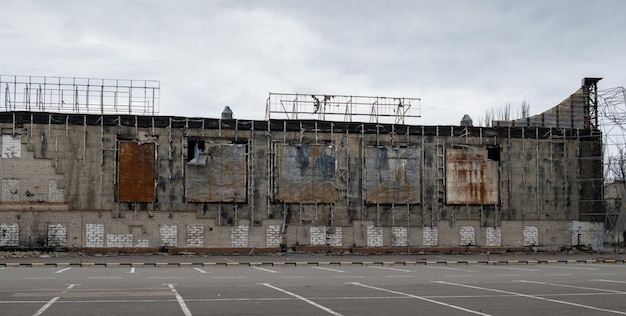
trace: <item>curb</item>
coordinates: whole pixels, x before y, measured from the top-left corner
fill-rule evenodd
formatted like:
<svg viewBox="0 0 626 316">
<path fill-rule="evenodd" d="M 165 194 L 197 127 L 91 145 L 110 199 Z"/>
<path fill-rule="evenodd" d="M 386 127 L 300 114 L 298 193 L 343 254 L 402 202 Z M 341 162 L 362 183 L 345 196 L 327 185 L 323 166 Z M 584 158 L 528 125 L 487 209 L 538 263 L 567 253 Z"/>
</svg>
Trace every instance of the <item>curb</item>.
<svg viewBox="0 0 626 316">
<path fill-rule="evenodd" d="M 144 262 L 108 262 L 100 263 L 90 262 L 74 263 L 62 262 L 54 263 L 34 262 L 26 263 L 8 262 L 0 263 L 0 267 L 38 267 L 42 268 L 47 267 L 106 267 L 110 268 L 121 267 L 214 267 L 222 266 L 224 267 L 253 266 L 327 266 L 331 265 L 346 266 L 370 266 L 377 265 L 382 266 L 407 265 L 421 265 L 425 266 L 436 265 L 525 265 L 556 264 L 626 264 L 626 259 L 617 260 L 613 259 L 584 259 L 574 260 L 570 259 L 568 260 L 483 260 L 478 261 L 474 260 L 464 261 L 363 261 L 349 261 L 333 262 L 323 261 L 305 262 L 301 261 L 295 262 L 262 262 L 258 261 L 250 262 Z"/>
</svg>

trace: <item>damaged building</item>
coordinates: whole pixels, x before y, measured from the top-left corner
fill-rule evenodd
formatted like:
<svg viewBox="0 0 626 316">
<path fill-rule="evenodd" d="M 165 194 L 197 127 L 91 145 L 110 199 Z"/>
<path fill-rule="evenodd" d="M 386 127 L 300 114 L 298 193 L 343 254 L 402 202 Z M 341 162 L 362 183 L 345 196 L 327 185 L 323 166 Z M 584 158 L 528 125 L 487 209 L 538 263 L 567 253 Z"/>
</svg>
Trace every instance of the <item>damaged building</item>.
<svg viewBox="0 0 626 316">
<path fill-rule="evenodd" d="M 402 115 L 417 99 L 387 98 L 366 99 L 362 104 L 379 104 L 365 123 L 354 120 L 352 109 L 358 97 L 270 94 L 266 120 L 234 119 L 231 111 L 220 118 L 157 116 L 154 109 L 159 97 L 159 84 L 154 82 L 109 82 L 97 79 L 79 81 L 57 78 L 2 76 L 1 146 L 0 247 L 21 248 L 41 247 L 77 249 L 152 251 L 156 249 L 207 251 L 228 249 L 232 251 L 278 251 L 291 248 L 336 250 L 381 249 L 408 251 L 425 248 L 510 249 L 528 247 L 559 248 L 586 245 L 601 249 L 604 226 L 602 136 L 594 116 L 597 78 L 586 78 L 580 88 L 558 105 L 539 115 L 513 121 L 495 121 L 493 127 L 459 126 L 431 126 L 406 124 Z M 290 109 L 283 118 L 271 118 L 274 105 Z M 381 122 L 386 105 L 393 122 Z"/>
</svg>

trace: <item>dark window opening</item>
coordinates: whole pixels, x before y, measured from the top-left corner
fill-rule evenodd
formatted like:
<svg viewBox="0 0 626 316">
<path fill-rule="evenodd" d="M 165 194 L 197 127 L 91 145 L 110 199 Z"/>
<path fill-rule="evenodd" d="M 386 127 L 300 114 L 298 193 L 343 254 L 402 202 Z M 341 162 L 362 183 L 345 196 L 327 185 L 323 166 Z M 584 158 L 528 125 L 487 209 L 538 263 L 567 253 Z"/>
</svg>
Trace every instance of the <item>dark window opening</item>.
<svg viewBox="0 0 626 316">
<path fill-rule="evenodd" d="M 189 139 L 188 141 L 187 154 L 187 162 L 188 162 L 199 156 L 199 154 L 205 150 L 205 144 L 204 140 L 198 139 Z"/>
<path fill-rule="evenodd" d="M 500 159 L 500 151 L 501 147 L 498 145 L 494 146 L 488 146 L 487 149 L 487 158 L 494 161 L 499 161 Z"/>
</svg>

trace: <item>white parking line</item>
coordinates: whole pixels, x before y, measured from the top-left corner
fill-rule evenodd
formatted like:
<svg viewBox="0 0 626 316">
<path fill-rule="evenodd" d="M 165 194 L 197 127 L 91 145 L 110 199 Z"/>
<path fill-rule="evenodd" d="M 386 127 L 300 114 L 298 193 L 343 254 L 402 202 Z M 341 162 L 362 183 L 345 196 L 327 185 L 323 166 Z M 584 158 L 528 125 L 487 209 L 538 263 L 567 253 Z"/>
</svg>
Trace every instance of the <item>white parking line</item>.
<svg viewBox="0 0 626 316">
<path fill-rule="evenodd" d="M 340 273 L 345 273 L 345 271 L 329 268 L 322 267 L 316 266 L 311 267 L 313 268 L 329 271 Z"/>
<path fill-rule="evenodd" d="M 181 295 L 178 292 L 173 285 L 174 284 L 168 284 L 168 286 L 174 294 L 176 298 L 176 299 L 180 306 L 185 316 L 192 316 L 192 315 Z"/>
<path fill-rule="evenodd" d="M 404 296 L 422 300 L 425 301 L 444 306 L 459 310 L 470 313 L 480 315 L 490 315 L 488 314 L 468 309 L 458 306 L 441 302 L 423 297 L 397 291 L 390 290 L 382 288 L 366 285 L 356 282 L 350 282 L 347 284 L 350 284 L 368 288 L 386 292 Z"/>
<path fill-rule="evenodd" d="M 593 270 L 591 271 L 600 270 L 596 268 L 592 268 L 574 267 L 556 266 L 551 266 L 545 265 L 547 266 L 542 266 L 542 268 L 550 268 L 563 269 L 580 270 Z"/>
<path fill-rule="evenodd" d="M 260 284 L 265 286 L 276 290 L 281 292 L 299 299 L 320 309 L 330 314 L 338 316 L 342 316 L 342 314 L 336 312 L 322 305 L 312 301 L 306 298 L 291 292 L 285 290 L 274 286 L 269 283 L 260 283 Z"/>
<path fill-rule="evenodd" d="M 61 273 L 71 269 L 71 267 L 69 267 L 55 272 L 56 273 Z"/>
<path fill-rule="evenodd" d="M 607 282 L 613 283 L 626 284 L 626 282 L 622 281 L 611 280 L 597 279 L 591 279 L 590 281 Z"/>
<path fill-rule="evenodd" d="M 198 271 L 199 271 L 199 272 L 204 274 L 208 272 L 201 269 L 196 267 L 197 268 L 193 268 Z"/>
<path fill-rule="evenodd" d="M 253 266 L 252 268 L 263 271 L 273 273 L 280 273 L 280 272 L 264 268 L 257 267 Z"/>
<path fill-rule="evenodd" d="M 436 269 L 441 269 L 457 271 L 470 272 L 476 272 L 473 270 L 464 269 L 456 268 L 442 267 L 430 266 L 426 266 L 427 268 Z"/>
<path fill-rule="evenodd" d="M 580 304 L 552 299 L 542 297 L 538 296 L 508 291 L 503 290 L 493 289 L 476 286 L 454 283 L 442 281 L 433 281 L 433 283 L 436 283 L 468 288 L 480 290 L 514 295 L 516 296 L 534 299 L 556 303 L 561 304 L 574 306 L 598 311 L 602 311 L 612 313 L 626 315 L 626 312 L 611 310 Z"/>
<path fill-rule="evenodd" d="M 393 268 L 384 267 L 372 266 L 368 266 L 371 268 L 387 270 L 393 271 L 406 272 L 414 272 L 410 270 L 409 270 Z"/>
<path fill-rule="evenodd" d="M 586 287 L 574 286 L 570 285 L 558 284 L 543 282 L 534 281 L 522 280 L 514 280 L 513 282 L 525 283 L 536 284 L 553 286 L 560 287 L 571 288 L 580 289 L 591 290 L 607 292 L 613 293 L 626 294 L 625 292 L 613 290 L 596 288 Z"/>
<path fill-rule="evenodd" d="M 129 273 L 135 273 L 135 267 L 132 267 Z"/>
<path fill-rule="evenodd" d="M 49 301 L 37 311 L 32 315 L 35 316 L 39 316 L 44 313 L 47 309 L 59 299 L 60 299 L 60 296 L 58 296 L 53 298 Z M 67 293 L 67 290 L 72 289 L 75 285 L 79 285 L 77 284 L 69 284 L 68 287 L 61 293 Z"/>
</svg>

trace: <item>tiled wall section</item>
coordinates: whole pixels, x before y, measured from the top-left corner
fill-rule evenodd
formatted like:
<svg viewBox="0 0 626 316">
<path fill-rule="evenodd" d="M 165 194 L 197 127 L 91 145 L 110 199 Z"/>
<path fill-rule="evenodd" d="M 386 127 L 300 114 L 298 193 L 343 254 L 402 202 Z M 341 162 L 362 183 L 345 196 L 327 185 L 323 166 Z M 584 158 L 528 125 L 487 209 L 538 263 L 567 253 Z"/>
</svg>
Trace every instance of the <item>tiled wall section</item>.
<svg viewBox="0 0 626 316">
<path fill-rule="evenodd" d="M 603 250 L 604 230 L 604 223 L 600 222 L 591 222 L 571 221 L 572 239 L 572 246 L 591 246 L 595 250 Z"/>
<path fill-rule="evenodd" d="M 400 247 L 403 246 L 408 246 L 408 228 L 406 227 L 393 227 L 392 230 L 392 246 Z"/>
<path fill-rule="evenodd" d="M 460 231 L 460 245 L 465 246 L 472 245 L 476 245 L 475 236 L 475 227 L 473 226 L 461 226 Z"/>
<path fill-rule="evenodd" d="M 244 247 L 248 246 L 249 228 L 247 225 L 236 225 L 238 226 L 233 226 L 231 230 L 231 245 L 235 247 Z"/>
<path fill-rule="evenodd" d="M 160 232 L 161 242 L 163 246 L 170 246 L 174 247 L 177 246 L 177 226 L 174 224 L 161 224 L 160 227 Z"/>
<path fill-rule="evenodd" d="M 501 228 L 499 227 L 487 227 L 486 230 L 486 246 L 491 247 L 497 247 L 501 246 Z"/>
<path fill-rule="evenodd" d="M 266 228 L 266 247 L 279 247 L 281 243 L 282 239 L 281 234 L 281 226 L 279 225 L 268 225 Z"/>
<path fill-rule="evenodd" d="M 311 226 L 310 229 L 310 245 L 314 246 L 325 245 L 326 245 L 326 227 L 324 226 Z"/>
<path fill-rule="evenodd" d="M 7 159 L 13 159 L 20 158 L 21 154 L 21 135 L 2 135 L 2 158 Z"/>
<path fill-rule="evenodd" d="M 200 247 L 204 246 L 204 225 L 200 224 L 188 224 L 187 227 L 187 246 L 192 247 Z"/>
<path fill-rule="evenodd" d="M 47 243 L 48 247 L 65 247 L 67 244 L 67 229 L 65 224 L 48 224 L 47 239 Z"/>
<path fill-rule="evenodd" d="M 367 246 L 370 247 L 382 247 L 383 245 L 383 227 L 371 225 L 367 225 Z"/>
<path fill-rule="evenodd" d="M 437 227 L 424 227 L 423 230 L 423 242 L 424 246 L 437 246 L 438 244 L 438 231 Z"/>
<path fill-rule="evenodd" d="M 2 195 L 1 196 L 1 201 L 6 202 L 20 202 L 20 179 L 2 179 L 1 184 Z"/>
<path fill-rule="evenodd" d="M 535 226 L 524 226 L 523 231 L 524 246 L 538 246 L 539 244 L 539 237 L 538 228 Z"/>
<path fill-rule="evenodd" d="M 335 227 L 333 232 L 327 232 L 326 239 L 327 237 L 327 244 L 334 247 L 341 247 L 342 245 L 342 227 Z"/>
<path fill-rule="evenodd" d="M 19 244 L 19 225 L 16 223 L 0 223 L 0 247 L 17 247 Z"/>
</svg>

